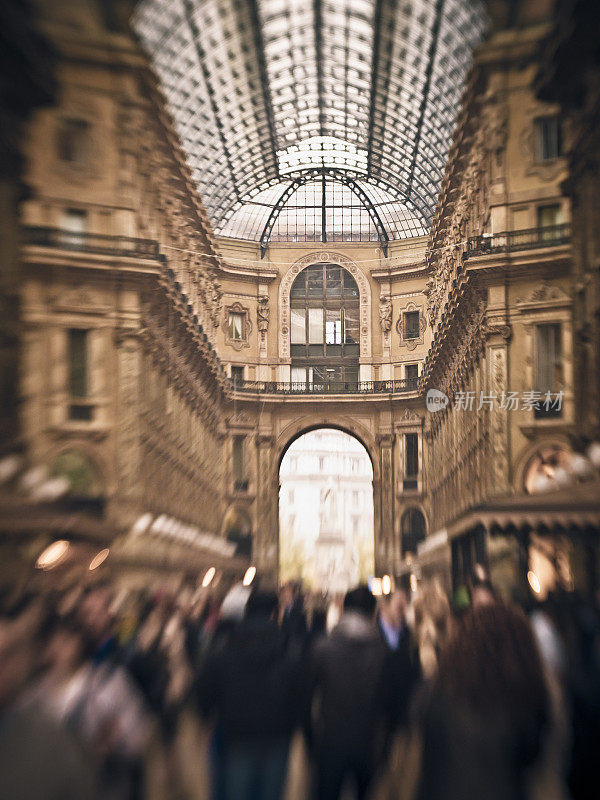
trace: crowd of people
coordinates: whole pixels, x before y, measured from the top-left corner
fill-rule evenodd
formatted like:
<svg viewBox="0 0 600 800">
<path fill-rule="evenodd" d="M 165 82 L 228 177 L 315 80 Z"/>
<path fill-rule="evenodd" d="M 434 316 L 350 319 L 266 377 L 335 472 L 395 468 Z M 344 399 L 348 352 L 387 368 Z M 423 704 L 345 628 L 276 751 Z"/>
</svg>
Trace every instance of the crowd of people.
<svg viewBox="0 0 600 800">
<path fill-rule="evenodd" d="M 500 600 L 487 580 L 478 578 L 449 598 L 434 582 L 412 596 L 400 588 L 376 599 L 365 585 L 349 591 L 341 601 L 313 602 L 291 583 L 276 592 L 235 584 L 223 599 L 211 594 L 123 594 L 107 583 L 58 595 L 47 591 L 3 597 L 0 609 L 0 800 L 134 800 L 209 797 L 214 800 L 340 800 L 345 797 L 412 800 L 584 800 L 598 796 L 597 754 L 600 743 L 600 618 L 597 607 L 572 593 L 558 593 L 525 609 Z M 184 760 L 201 762 L 203 790 L 193 793 L 181 778 Z M 192 717 L 206 734 L 182 746 L 180 733 L 184 719 Z M 300 751 L 306 777 L 291 788 L 290 774 Z M 157 789 L 152 767 L 158 757 L 164 768 L 163 788 Z"/>
</svg>

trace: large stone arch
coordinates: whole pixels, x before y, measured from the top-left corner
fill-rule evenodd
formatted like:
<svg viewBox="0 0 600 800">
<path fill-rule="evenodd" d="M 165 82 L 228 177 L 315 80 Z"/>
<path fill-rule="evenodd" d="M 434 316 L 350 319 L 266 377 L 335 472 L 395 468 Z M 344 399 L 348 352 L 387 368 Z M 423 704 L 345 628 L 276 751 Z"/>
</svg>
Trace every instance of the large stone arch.
<svg viewBox="0 0 600 800">
<path fill-rule="evenodd" d="M 279 526 L 279 472 L 282 458 L 293 441 L 308 431 L 325 428 L 338 429 L 354 437 L 365 447 L 373 466 L 373 498 L 375 561 L 376 570 L 388 561 L 393 533 L 393 472 L 391 468 L 391 442 L 388 437 L 376 436 L 350 415 L 322 412 L 303 416 L 286 425 L 277 436 L 257 436 L 258 457 L 257 526 L 254 551 L 254 559 L 260 569 L 276 576 L 278 568 Z M 387 514 L 382 515 L 382 507 L 385 503 L 391 506 Z"/>
<path fill-rule="evenodd" d="M 324 263 L 329 263 L 340 266 L 348 271 L 356 281 L 359 289 L 360 324 L 360 361 L 369 358 L 371 354 L 371 291 L 368 279 L 356 263 L 346 256 L 338 253 L 326 251 L 318 251 L 304 256 L 293 263 L 282 278 L 279 289 L 279 359 L 284 360 L 290 360 L 290 293 L 293 282 L 303 270 L 313 264 Z"/>
</svg>

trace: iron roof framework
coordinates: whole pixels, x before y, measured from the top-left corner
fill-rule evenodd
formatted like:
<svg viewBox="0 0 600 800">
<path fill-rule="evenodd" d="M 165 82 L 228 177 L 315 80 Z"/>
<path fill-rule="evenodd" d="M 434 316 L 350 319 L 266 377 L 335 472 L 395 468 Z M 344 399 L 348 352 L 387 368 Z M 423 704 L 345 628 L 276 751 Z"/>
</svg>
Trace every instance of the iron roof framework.
<svg viewBox="0 0 600 800">
<path fill-rule="evenodd" d="M 381 242 L 426 231 L 432 217 L 461 93 L 473 48 L 483 37 L 486 22 L 482 0 L 140 0 L 133 24 L 152 58 L 205 205 L 217 232 L 267 243 L 266 230 L 285 206 L 280 199 L 320 169 L 335 175 L 361 199 L 372 218 Z M 386 195 L 386 219 L 375 210 L 380 195 Z"/>
</svg>

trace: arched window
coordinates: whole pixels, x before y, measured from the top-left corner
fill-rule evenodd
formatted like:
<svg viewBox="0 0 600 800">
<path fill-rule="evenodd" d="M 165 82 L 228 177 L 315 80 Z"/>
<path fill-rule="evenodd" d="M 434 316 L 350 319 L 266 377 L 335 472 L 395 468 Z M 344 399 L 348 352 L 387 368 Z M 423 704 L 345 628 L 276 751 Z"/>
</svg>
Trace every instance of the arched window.
<svg viewBox="0 0 600 800">
<path fill-rule="evenodd" d="M 402 545 L 402 552 L 404 556 L 409 553 L 416 554 L 417 550 L 418 544 L 425 539 L 426 531 L 426 524 L 424 514 L 417 508 L 410 508 L 405 511 L 402 517 L 401 525 Z"/>
<path fill-rule="evenodd" d="M 310 266 L 301 272 L 292 285 L 290 297 L 292 382 L 312 385 L 316 388 L 355 388 L 358 382 L 359 364 L 359 292 L 357 284 L 349 272 L 339 266 L 325 263 L 319 263 Z"/>
</svg>

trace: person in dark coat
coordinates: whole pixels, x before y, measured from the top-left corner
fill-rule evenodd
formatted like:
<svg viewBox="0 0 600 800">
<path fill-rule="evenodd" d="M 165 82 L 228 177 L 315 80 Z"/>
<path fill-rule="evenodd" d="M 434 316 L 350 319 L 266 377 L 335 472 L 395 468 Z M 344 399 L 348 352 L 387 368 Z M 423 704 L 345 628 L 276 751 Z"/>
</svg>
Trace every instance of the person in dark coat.
<svg viewBox="0 0 600 800">
<path fill-rule="evenodd" d="M 316 770 L 316 795 L 319 800 L 338 800 L 346 779 L 354 782 L 358 800 L 365 797 L 383 757 L 387 732 L 387 711 L 389 707 L 392 687 L 387 650 L 375 623 L 375 600 L 366 586 L 347 592 L 342 616 L 339 623 L 328 638 L 323 638 L 314 644 L 311 656 L 309 698 L 318 709 L 314 719 L 310 719 L 308 737 L 313 753 Z"/>
<path fill-rule="evenodd" d="M 381 597 L 377 617 L 377 624 L 382 639 L 389 653 L 393 684 L 392 700 L 389 710 L 389 726 L 393 729 L 406 724 L 411 701 L 421 678 L 421 672 L 417 649 L 413 642 L 411 633 L 406 622 L 407 598 L 406 594 L 401 588 L 392 593 Z"/>
<path fill-rule="evenodd" d="M 461 619 L 441 655 L 438 673 L 421 710 L 421 739 L 423 743 L 417 800 L 470 800 L 484 797 L 488 800 L 524 800 L 528 795 L 528 776 L 541 751 L 541 745 L 549 720 L 549 699 L 540 657 L 528 621 L 518 609 L 498 603 L 470 610 Z"/>
<path fill-rule="evenodd" d="M 216 718 L 222 736 L 221 759 L 222 793 L 224 800 L 278 800 L 282 795 L 287 767 L 290 740 L 299 718 L 299 698 L 300 662 L 290 654 L 285 645 L 285 639 L 277 625 L 277 597 L 274 593 L 254 592 L 248 600 L 244 618 L 223 646 L 208 657 L 199 679 L 198 695 L 203 716 Z"/>
</svg>

